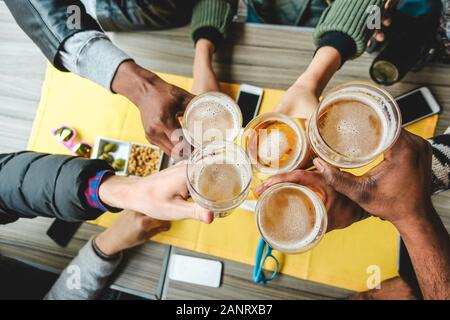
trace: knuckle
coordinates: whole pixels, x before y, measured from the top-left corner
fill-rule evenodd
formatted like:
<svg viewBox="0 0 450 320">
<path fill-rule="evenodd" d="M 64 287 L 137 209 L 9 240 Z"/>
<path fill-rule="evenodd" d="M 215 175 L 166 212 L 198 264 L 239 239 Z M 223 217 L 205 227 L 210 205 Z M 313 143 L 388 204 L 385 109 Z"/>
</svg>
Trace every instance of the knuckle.
<svg viewBox="0 0 450 320">
<path fill-rule="evenodd" d="M 140 230 L 144 230 L 146 227 L 146 219 L 143 217 L 141 217 L 137 219 L 136 224 L 137 222 L 137 226 Z"/>
<path fill-rule="evenodd" d="M 146 131 L 148 138 L 152 138 L 153 136 L 153 138 L 159 135 L 160 130 L 155 126 L 152 126 L 148 127 Z"/>
</svg>

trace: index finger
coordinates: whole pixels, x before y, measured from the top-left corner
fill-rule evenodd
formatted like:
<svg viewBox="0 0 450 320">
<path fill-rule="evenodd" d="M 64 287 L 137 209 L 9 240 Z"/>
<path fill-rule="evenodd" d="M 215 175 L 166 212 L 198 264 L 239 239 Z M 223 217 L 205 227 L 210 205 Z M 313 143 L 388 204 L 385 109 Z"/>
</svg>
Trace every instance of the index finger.
<svg viewBox="0 0 450 320">
<path fill-rule="evenodd" d="M 323 185 L 323 179 L 321 175 L 316 172 L 311 171 L 299 170 L 294 170 L 294 171 L 282 174 L 277 175 L 271 178 L 264 183 L 256 189 L 256 194 L 260 195 L 266 190 L 272 186 L 281 183 L 294 183 L 306 186 L 314 187 L 319 188 Z"/>
</svg>

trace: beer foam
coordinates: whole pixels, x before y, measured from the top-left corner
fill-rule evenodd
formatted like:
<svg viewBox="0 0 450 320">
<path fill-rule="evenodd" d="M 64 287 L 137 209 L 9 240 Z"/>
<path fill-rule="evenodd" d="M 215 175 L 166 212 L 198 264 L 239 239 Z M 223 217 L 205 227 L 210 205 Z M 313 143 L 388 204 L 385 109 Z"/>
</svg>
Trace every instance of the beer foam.
<svg viewBox="0 0 450 320">
<path fill-rule="evenodd" d="M 289 187 L 274 191 L 262 206 L 259 218 L 260 231 L 266 241 L 272 246 L 282 251 L 294 251 L 302 248 L 311 243 L 319 232 L 316 210 L 314 204 L 306 194 L 297 188 Z"/>
<path fill-rule="evenodd" d="M 369 157 L 377 153 L 381 146 L 385 130 L 385 126 L 384 116 L 380 115 L 378 109 L 370 104 L 361 101 L 348 99 L 335 102 L 330 102 L 321 114 L 318 121 L 319 131 L 323 139 L 332 149 L 345 156 L 352 158 L 362 158 Z"/>
<path fill-rule="evenodd" d="M 198 178 L 198 190 L 207 199 L 215 201 L 221 201 L 233 199 L 241 193 L 243 189 L 243 180 L 238 166 L 231 164 L 210 164 L 203 167 Z"/>
<path fill-rule="evenodd" d="M 270 131 L 267 135 L 263 135 L 260 137 L 258 149 L 258 156 L 263 162 L 270 163 L 278 163 L 281 156 L 287 153 L 290 148 L 287 136 L 283 132 L 279 130 Z"/>
<path fill-rule="evenodd" d="M 241 127 L 240 118 L 236 110 L 236 106 L 227 101 L 219 96 L 207 95 L 192 103 L 194 104 L 189 108 L 187 116 L 187 130 L 196 143 L 202 143 L 214 141 L 228 141 L 233 140 L 238 133 Z"/>
</svg>

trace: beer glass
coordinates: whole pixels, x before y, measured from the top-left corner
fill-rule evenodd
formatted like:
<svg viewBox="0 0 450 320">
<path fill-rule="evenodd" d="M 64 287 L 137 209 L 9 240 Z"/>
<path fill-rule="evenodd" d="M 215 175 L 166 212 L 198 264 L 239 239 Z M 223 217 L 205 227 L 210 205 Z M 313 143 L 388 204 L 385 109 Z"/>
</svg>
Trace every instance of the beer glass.
<svg viewBox="0 0 450 320">
<path fill-rule="evenodd" d="M 371 84 L 359 82 L 352 82 L 338 86 L 327 93 L 309 122 L 308 135 L 312 149 L 322 159 L 335 166 L 342 168 L 357 168 L 369 164 L 393 145 L 400 135 L 402 122 L 399 108 L 394 98 L 384 90 Z"/>
<path fill-rule="evenodd" d="M 328 222 L 326 209 L 319 195 L 310 189 L 301 185 L 290 183 L 281 183 L 271 187 L 262 194 L 256 205 L 256 217 L 257 227 L 264 241 L 272 248 L 287 254 L 295 254 L 304 252 L 309 250 L 318 244 L 323 237 L 326 231 Z"/>
<path fill-rule="evenodd" d="M 252 120 L 246 127 L 242 136 L 241 143 L 256 171 L 265 175 L 274 175 L 280 173 L 288 172 L 296 168 L 305 158 L 307 151 L 307 145 L 304 131 L 296 121 L 281 113 L 269 112 L 261 115 Z"/>
<path fill-rule="evenodd" d="M 214 141 L 201 148 L 196 149 L 191 155 L 187 167 L 188 189 L 193 200 L 202 207 L 212 211 L 215 217 L 224 217 L 228 215 L 246 199 L 249 193 L 252 176 L 252 170 L 250 162 L 246 154 L 239 146 L 229 142 L 223 141 Z"/>
<path fill-rule="evenodd" d="M 197 96 L 190 101 L 185 111 L 181 122 L 183 131 L 183 134 L 191 146 L 199 149 L 204 144 L 214 141 L 233 141 L 239 134 L 243 123 L 241 110 L 234 100 L 229 96 L 219 92 L 209 92 Z"/>
</svg>

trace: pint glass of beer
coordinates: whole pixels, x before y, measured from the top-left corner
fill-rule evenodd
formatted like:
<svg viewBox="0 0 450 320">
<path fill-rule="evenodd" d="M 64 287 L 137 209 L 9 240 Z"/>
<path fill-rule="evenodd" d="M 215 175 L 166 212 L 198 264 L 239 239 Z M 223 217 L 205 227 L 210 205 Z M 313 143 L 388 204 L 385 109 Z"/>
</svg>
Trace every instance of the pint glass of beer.
<svg viewBox="0 0 450 320">
<path fill-rule="evenodd" d="M 224 217 L 228 215 L 246 199 L 249 193 L 252 177 L 252 170 L 250 162 L 244 151 L 239 146 L 229 142 L 223 141 L 214 141 L 201 148 L 196 149 L 191 155 L 187 167 L 188 189 L 193 200 L 202 207 L 214 212 L 215 217 Z"/>
<path fill-rule="evenodd" d="M 205 144 L 214 141 L 233 141 L 239 134 L 243 124 L 242 115 L 239 107 L 232 98 L 222 93 L 216 92 L 210 92 L 197 96 L 191 100 L 187 107 L 183 116 L 182 123 L 183 134 L 189 143 L 196 148 L 200 148 Z"/>
<path fill-rule="evenodd" d="M 357 168 L 370 163 L 392 146 L 400 135 L 402 122 L 399 108 L 394 98 L 384 90 L 370 84 L 355 82 L 351 82 L 332 89 L 324 98 L 310 121 L 308 128 L 308 135 L 312 149 L 319 157 L 333 165 L 342 168 Z"/>
<path fill-rule="evenodd" d="M 271 112 L 260 115 L 251 121 L 244 130 L 241 141 L 241 144 L 249 157 L 252 164 L 259 173 L 270 175 L 274 175 L 280 173 L 288 172 L 299 166 L 306 156 L 308 147 L 304 131 L 297 122 L 283 114 Z"/>
<path fill-rule="evenodd" d="M 257 226 L 262 237 L 272 248 L 287 254 L 295 254 L 307 251 L 311 249 L 318 244 L 325 234 L 327 227 L 327 214 L 326 209 L 321 199 L 314 191 L 301 185 L 289 183 L 282 183 L 273 186 L 264 192 L 258 201 L 256 207 L 256 214 Z"/>
</svg>

